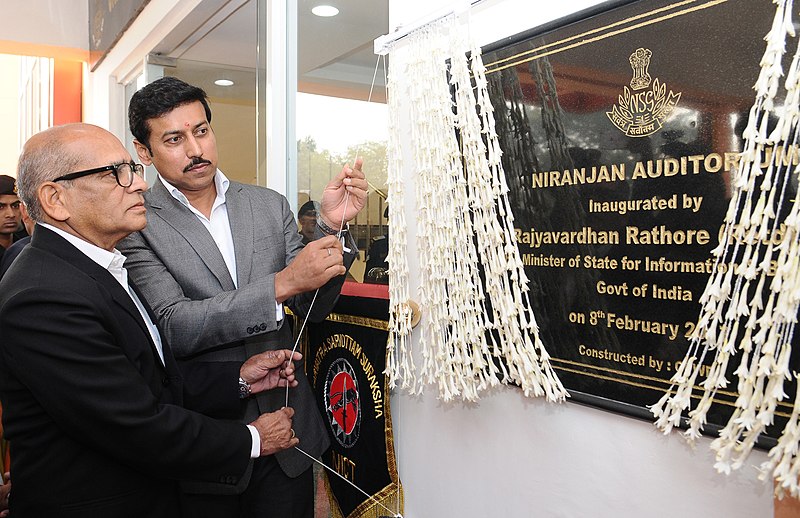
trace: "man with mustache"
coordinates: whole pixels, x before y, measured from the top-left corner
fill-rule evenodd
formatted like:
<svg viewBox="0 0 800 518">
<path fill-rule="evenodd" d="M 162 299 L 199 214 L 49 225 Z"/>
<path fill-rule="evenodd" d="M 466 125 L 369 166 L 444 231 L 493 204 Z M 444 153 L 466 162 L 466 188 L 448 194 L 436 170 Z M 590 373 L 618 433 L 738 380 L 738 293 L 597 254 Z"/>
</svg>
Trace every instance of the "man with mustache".
<svg viewBox="0 0 800 518">
<path fill-rule="evenodd" d="M 189 364 L 245 359 L 252 354 L 293 344 L 292 333 L 283 309 L 286 304 L 298 315 L 306 315 L 319 288 L 309 319 L 320 322 L 330 312 L 339 294 L 347 268 L 357 253 L 355 243 L 346 231 L 341 242 L 335 234 L 365 206 L 367 183 L 358 159 L 352 168 L 346 166 L 328 185 L 323 194 L 315 239 L 304 246 L 286 198 L 270 189 L 229 181 L 217 167 L 216 137 L 211 126 L 211 113 L 204 90 L 167 76 L 144 87 L 132 97 L 129 108 L 129 124 L 140 161 L 156 168 L 160 176 L 145 197 L 148 210 L 148 226 L 119 245 L 128 258 L 126 265 L 159 320 L 178 358 Z M 184 512 L 192 517 L 314 517 L 312 460 L 293 448 L 256 461 L 248 488 L 241 495 L 214 495 L 214 487 L 185 487 Z M 302 451 L 316 458 L 329 446 L 328 438 L 302 367 L 297 369 L 298 384 L 287 404 L 295 410 L 293 425 Z M 259 413 L 278 410 L 286 404 L 283 394 L 261 394 L 245 407 L 242 418 L 246 422 Z"/>
<path fill-rule="evenodd" d="M 249 427 L 234 421 L 218 421 L 181 407 L 210 413 L 240 405 L 239 380 L 248 381 L 254 394 L 277 386 L 296 386 L 291 360 L 300 359 L 287 350 L 264 352 L 245 361 L 218 362 L 213 369 L 201 364 L 189 365 L 181 372 L 123 265 L 125 258 L 115 247 L 121 238 L 146 226 L 143 171 L 113 134 L 89 124 L 70 124 L 39 132 L 26 142 L 19 160 L 19 193 L 37 227 L 32 239 L 0 283 L 0 392 L 5 432 L 11 446 L 13 489 L 9 502 L 12 517 L 54 517 L 165 518 L 180 515 L 177 478 L 217 484 L 234 492 L 252 467 L 251 459 L 297 445 L 292 429 L 292 410 L 288 408 L 255 418 Z"/>
<path fill-rule="evenodd" d="M 15 234 L 20 230 L 21 222 L 20 201 L 15 190 L 15 179 L 7 175 L 0 175 L 0 259 L 15 240 Z"/>
</svg>

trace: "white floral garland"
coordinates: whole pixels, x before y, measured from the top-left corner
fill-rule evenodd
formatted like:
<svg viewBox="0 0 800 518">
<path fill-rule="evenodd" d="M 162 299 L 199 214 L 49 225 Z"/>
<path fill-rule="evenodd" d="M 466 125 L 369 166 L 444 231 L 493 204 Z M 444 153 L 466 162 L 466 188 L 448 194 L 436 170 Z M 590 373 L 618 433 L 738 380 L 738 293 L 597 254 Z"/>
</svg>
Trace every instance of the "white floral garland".
<svg viewBox="0 0 800 518">
<path fill-rule="evenodd" d="M 792 0 L 773 0 L 777 7 L 773 25 L 765 39 L 767 44 L 756 86 L 756 99 L 743 135 L 745 142 L 738 169 L 733 179 L 733 191 L 720 244 L 712 253 L 716 257 L 714 271 L 700 300 L 702 308 L 687 354 L 672 379 L 672 387 L 651 410 L 660 429 L 667 433 L 681 421 L 682 412 L 691 408 L 692 393 L 707 357 L 714 357 L 704 381 L 699 385 L 703 390 L 700 400 L 690 412 L 685 436 L 692 442 L 699 436 L 716 393 L 729 385 L 725 375 L 730 362 L 740 353 L 741 359 L 736 370 L 738 395 L 733 414 L 711 446 L 716 455 L 715 469 L 726 474 L 742 466 L 759 436 L 773 421 L 773 415 L 778 403 L 788 397 L 784 392 L 784 382 L 798 377 L 789 370 L 792 340 L 800 302 L 800 207 L 796 193 L 793 200 L 786 194 L 789 183 L 800 171 L 800 166 L 787 166 L 783 158 L 798 145 L 800 106 L 800 46 L 795 54 L 785 80 L 786 100 L 780 109 L 773 105 L 783 77 L 782 63 L 787 35 L 793 37 Z M 800 473 L 800 396 L 795 396 L 794 410 L 777 444 L 769 453 L 769 460 L 761 465 L 761 479 L 774 478 L 778 497 L 787 492 L 796 497 L 800 495 L 798 480 Z M 760 166 L 767 146 L 775 149 L 765 170 Z M 768 133 L 768 122 L 778 120 L 775 129 Z"/>
<path fill-rule="evenodd" d="M 388 272 L 389 282 L 389 336 L 387 346 L 387 357 L 386 370 L 390 387 L 395 388 L 397 380 L 402 380 L 402 388 L 415 391 L 417 386 L 416 369 L 411 352 L 409 340 L 412 330 L 412 312 L 410 307 L 407 253 L 407 237 L 405 216 L 404 183 L 402 172 L 402 158 L 399 128 L 399 115 L 402 108 L 401 95 L 394 91 L 398 82 L 397 73 L 401 71 L 399 67 L 390 67 L 387 83 L 387 96 L 389 120 L 389 136 L 387 152 L 387 176 L 390 238 L 387 259 L 389 266 Z"/>
<path fill-rule="evenodd" d="M 472 68 L 477 94 L 472 89 L 463 30 L 452 17 L 411 34 L 401 53 L 392 53 L 388 85 L 390 121 L 389 161 L 390 217 L 390 333 L 386 371 L 392 387 L 400 380 L 401 386 L 419 394 L 424 384 L 437 384 L 440 397 L 446 401 L 457 397 L 471 401 L 477 400 L 482 390 L 503 383 L 519 383 L 526 396 L 546 396 L 549 401 L 563 401 L 568 395 L 551 366 L 528 299 L 528 283 L 517 246 L 497 135 L 479 47 L 472 46 Z M 423 363 L 418 379 L 408 341 L 410 334 L 410 315 L 407 311 L 408 289 L 407 247 L 404 234 L 402 163 L 397 118 L 401 108 L 409 113 L 417 210 L 418 246 L 420 262 L 420 306 L 424 315 L 419 340 Z M 455 89 L 455 108 L 450 86 Z"/>
</svg>

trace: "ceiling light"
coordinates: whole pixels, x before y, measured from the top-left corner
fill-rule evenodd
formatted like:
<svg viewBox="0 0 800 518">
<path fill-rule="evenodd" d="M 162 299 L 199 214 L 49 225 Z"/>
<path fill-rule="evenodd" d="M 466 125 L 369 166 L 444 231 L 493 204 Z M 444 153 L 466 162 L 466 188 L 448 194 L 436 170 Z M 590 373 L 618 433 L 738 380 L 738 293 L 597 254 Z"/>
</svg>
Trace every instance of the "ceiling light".
<svg viewBox="0 0 800 518">
<path fill-rule="evenodd" d="M 228 87 L 226 86 L 231 86 L 235 83 L 231 80 L 227 79 L 219 79 L 213 82 L 219 86 Z"/>
<path fill-rule="evenodd" d="M 313 8 L 312 11 L 313 14 L 322 17 L 330 17 L 335 16 L 339 13 L 339 9 L 335 7 L 328 5 L 320 5 Z"/>
</svg>

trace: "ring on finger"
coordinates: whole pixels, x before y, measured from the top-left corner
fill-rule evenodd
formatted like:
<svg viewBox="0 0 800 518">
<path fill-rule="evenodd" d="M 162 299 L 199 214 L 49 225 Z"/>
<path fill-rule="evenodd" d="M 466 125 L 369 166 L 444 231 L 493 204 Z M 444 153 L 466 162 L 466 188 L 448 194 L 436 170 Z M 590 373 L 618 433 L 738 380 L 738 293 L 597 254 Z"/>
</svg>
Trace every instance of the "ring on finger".
<svg viewBox="0 0 800 518">
<path fill-rule="evenodd" d="M 290 429 L 291 435 L 290 439 L 291 438 L 295 438 L 296 436 L 295 431 L 292 429 Z"/>
</svg>

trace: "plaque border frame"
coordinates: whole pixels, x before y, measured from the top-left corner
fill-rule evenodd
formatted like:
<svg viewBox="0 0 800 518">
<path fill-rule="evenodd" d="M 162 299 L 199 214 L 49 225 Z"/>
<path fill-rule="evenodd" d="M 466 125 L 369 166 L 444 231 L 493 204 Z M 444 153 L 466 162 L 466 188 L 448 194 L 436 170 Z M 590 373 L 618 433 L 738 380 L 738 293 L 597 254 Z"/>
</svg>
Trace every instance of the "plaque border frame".
<svg viewBox="0 0 800 518">
<path fill-rule="evenodd" d="M 644 3 L 649 0 L 608 0 L 601 3 L 490 43 L 482 46 L 481 51 L 483 56 L 491 52 L 501 51 L 524 41 L 550 33 L 569 26 L 632 4 Z M 650 411 L 645 407 L 585 392 L 567 388 L 570 395 L 569 401 L 583 405 L 646 421 L 653 424 L 655 419 Z M 761 434 L 755 444 L 755 448 L 767 451 L 777 444 L 778 438 Z M 710 438 L 716 437 L 723 426 L 708 422 L 702 431 L 703 435 Z M 792 400 L 780 402 L 775 413 L 788 418 L 792 410 Z M 702 0 L 693 10 L 697 10 L 736 0 Z M 565 360 L 552 356 L 551 361 L 556 371 L 565 371 L 561 363 L 575 363 L 570 360 Z M 496 68 L 492 67 L 493 63 L 484 62 L 487 75 L 512 65 Z M 688 425 L 688 419 L 684 415 L 678 428 L 685 429 Z M 584 369 L 605 369 L 602 367 L 577 363 Z M 674 0 L 672 4 L 687 5 L 694 0 Z M 663 380 L 655 380 L 665 385 L 663 392 L 669 391 L 669 379 Z M 713 403 L 732 406 L 730 402 L 712 398 Z M 616 378 L 609 378 L 618 383 L 635 384 L 628 380 Z M 579 371 L 574 368 L 573 373 L 597 377 L 598 375 Z M 543 55 L 556 54 L 571 47 L 562 49 L 558 48 Z M 529 61 L 544 56 L 537 56 L 514 64 Z M 496 62 L 510 61 L 514 57 L 508 57 Z M 628 373 L 621 373 L 628 377 L 639 377 Z M 644 389 L 655 390 L 653 386 L 643 386 Z M 555 46 L 560 41 L 555 41 L 547 46 Z M 781 413 L 781 406 L 787 411 Z M 536 48 L 526 52 L 533 53 Z"/>
</svg>

